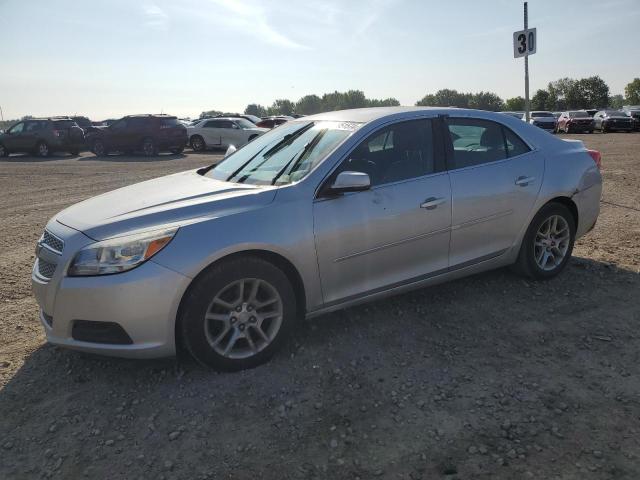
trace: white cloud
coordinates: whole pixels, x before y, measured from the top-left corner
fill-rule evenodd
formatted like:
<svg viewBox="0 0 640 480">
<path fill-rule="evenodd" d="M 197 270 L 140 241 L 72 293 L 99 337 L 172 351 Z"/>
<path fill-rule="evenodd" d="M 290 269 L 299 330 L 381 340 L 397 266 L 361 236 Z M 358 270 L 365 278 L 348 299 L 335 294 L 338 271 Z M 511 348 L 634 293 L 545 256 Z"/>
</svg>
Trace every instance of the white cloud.
<svg viewBox="0 0 640 480">
<path fill-rule="evenodd" d="M 169 20 L 168 14 L 155 3 L 146 3 L 142 8 L 145 19 L 144 24 L 150 27 L 164 29 L 167 27 Z"/>
<path fill-rule="evenodd" d="M 255 3 L 241 2 L 237 0 L 210 0 L 210 2 L 223 9 L 222 15 L 226 15 L 222 20 L 225 25 L 243 33 L 249 34 L 274 45 L 294 49 L 305 49 L 307 47 L 293 40 L 275 29 L 269 22 L 265 11 L 259 3 Z"/>
</svg>

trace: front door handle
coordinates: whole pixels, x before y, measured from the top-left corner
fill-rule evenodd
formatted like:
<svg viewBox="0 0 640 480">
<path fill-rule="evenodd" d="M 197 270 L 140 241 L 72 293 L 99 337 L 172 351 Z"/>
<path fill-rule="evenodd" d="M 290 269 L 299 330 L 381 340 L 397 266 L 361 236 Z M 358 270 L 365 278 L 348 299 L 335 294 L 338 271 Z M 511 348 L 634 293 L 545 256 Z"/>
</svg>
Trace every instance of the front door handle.
<svg viewBox="0 0 640 480">
<path fill-rule="evenodd" d="M 446 202 L 445 198 L 428 197 L 424 202 L 420 204 L 420 208 L 426 209 L 428 210 L 432 210 L 436 208 L 440 205 Z"/>
<path fill-rule="evenodd" d="M 535 177 L 530 177 L 520 176 L 515 180 L 515 184 L 522 187 L 527 186 L 535 180 Z"/>
</svg>

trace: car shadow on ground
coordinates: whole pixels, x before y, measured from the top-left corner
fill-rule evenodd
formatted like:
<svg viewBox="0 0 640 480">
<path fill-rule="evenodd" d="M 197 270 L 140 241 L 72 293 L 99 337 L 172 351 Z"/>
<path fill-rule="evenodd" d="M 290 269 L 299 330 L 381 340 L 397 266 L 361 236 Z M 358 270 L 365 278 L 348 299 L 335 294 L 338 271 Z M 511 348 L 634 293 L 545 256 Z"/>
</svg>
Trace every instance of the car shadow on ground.
<svg viewBox="0 0 640 480">
<path fill-rule="evenodd" d="M 25 163 L 34 163 L 56 161 L 61 160 L 78 159 L 82 159 L 81 154 L 77 155 L 74 155 L 67 153 L 58 152 L 53 154 L 46 157 L 41 157 L 27 153 L 23 154 L 12 154 L 7 157 L 0 157 L 0 162 Z"/>
<path fill-rule="evenodd" d="M 271 362 L 281 368 L 294 368 L 296 360 L 289 360 L 302 350 L 317 349 L 320 353 L 326 345 L 335 343 L 335 339 L 345 334 L 349 336 L 365 331 L 371 332 L 389 330 L 394 334 L 404 335 L 408 330 L 427 328 L 432 321 L 438 321 L 438 329 L 453 326 L 456 330 L 467 327 L 477 328 L 481 325 L 476 320 L 491 318 L 493 322 L 484 326 L 490 328 L 496 327 L 495 318 L 516 315 L 526 319 L 532 315 L 522 310 L 535 309 L 537 305 L 549 311 L 546 315 L 569 316 L 587 311 L 607 307 L 604 303 L 600 305 L 598 299 L 606 289 L 596 288 L 596 284 L 606 281 L 607 286 L 617 285 L 619 296 L 634 293 L 640 283 L 639 273 L 604 262 L 595 261 L 587 258 L 574 257 L 561 275 L 549 281 L 535 282 L 521 277 L 506 268 L 499 269 L 444 283 L 419 289 L 330 313 L 308 320 L 300 320 L 285 348 Z M 82 380 L 82 370 L 92 370 L 98 367 L 91 380 L 107 380 L 118 372 L 143 377 L 145 371 L 165 370 L 174 372 L 197 371 L 205 375 L 216 373 L 200 365 L 179 345 L 176 358 L 136 360 L 100 356 L 44 344 L 29 356 L 24 365 L 0 393 L 0 412 L 2 408 L 2 398 L 23 382 L 30 383 L 29 376 L 43 365 L 52 376 L 59 375 L 62 381 L 71 374 L 63 365 L 73 364 L 79 368 L 78 379 Z M 595 291 L 587 300 L 588 308 L 564 290 L 571 288 L 582 288 L 587 283 Z M 391 339 L 383 335 L 378 339 L 387 345 L 401 343 L 401 338 Z M 560 290 L 562 294 L 557 296 L 554 303 L 549 301 L 547 293 Z M 268 364 L 257 368 L 266 372 L 271 369 Z M 503 330 L 495 330 L 496 335 L 503 334 Z M 473 324 L 464 323 L 473 319 Z"/>
<path fill-rule="evenodd" d="M 633 403 L 620 403 L 633 395 L 638 346 L 638 272 L 585 258 L 574 258 L 562 275 L 548 282 L 531 282 L 502 269 L 414 291 L 301 322 L 285 348 L 270 363 L 244 372 L 221 374 L 201 367 L 190 359 L 128 360 L 102 357 L 44 345 L 33 351 L 0 392 L 0 438 L 13 457 L 5 474 L 21 472 L 25 462 L 42 473 L 57 460 L 40 452 L 77 452 L 56 463 L 60 475 L 77 479 L 85 468 L 92 468 L 96 477 L 119 468 L 145 470 L 138 476 L 159 478 L 164 468 L 177 469 L 176 478 L 197 478 L 194 465 L 217 468 L 221 460 L 238 462 L 253 474 L 273 468 L 273 452 L 282 453 L 284 471 L 313 459 L 311 465 L 328 461 L 327 471 L 312 478 L 346 478 L 327 452 L 337 451 L 347 461 L 365 457 L 369 462 L 357 465 L 361 478 L 373 478 L 380 467 L 409 479 L 407 470 L 426 469 L 426 476 L 410 478 L 435 478 L 456 469 L 465 478 L 476 478 L 476 458 L 492 460 L 481 468 L 514 474 L 507 478 L 520 478 L 508 465 L 517 461 L 503 444 L 520 437 L 543 447 L 526 451 L 526 459 L 545 478 L 575 467 L 573 457 L 581 455 L 585 437 L 600 452 L 623 423 L 634 424 L 638 411 Z M 621 468 L 631 465 L 621 455 L 636 436 L 619 434 L 620 448 L 610 454 Z M 189 454 L 202 448 L 213 453 L 194 461 Z M 469 455 L 469 445 L 488 451 L 487 457 Z M 599 422 L 610 408 L 616 408 L 615 421 Z M 571 456 L 556 462 L 555 451 L 561 448 Z M 252 456 L 238 458 L 246 448 Z"/>
</svg>

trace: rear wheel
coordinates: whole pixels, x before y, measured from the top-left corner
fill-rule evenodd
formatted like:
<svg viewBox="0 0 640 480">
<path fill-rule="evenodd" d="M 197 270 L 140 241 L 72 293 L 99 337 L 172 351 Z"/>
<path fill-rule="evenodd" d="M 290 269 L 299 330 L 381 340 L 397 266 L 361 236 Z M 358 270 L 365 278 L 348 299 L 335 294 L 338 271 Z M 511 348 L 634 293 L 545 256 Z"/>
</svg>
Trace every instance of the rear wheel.
<svg viewBox="0 0 640 480">
<path fill-rule="evenodd" d="M 559 274 L 565 267 L 571 256 L 575 239 L 576 225 L 573 215 L 565 205 L 553 202 L 546 205 L 539 211 L 533 219 L 524 237 L 516 264 L 514 266 L 519 273 L 537 280 L 546 280 Z"/>
<path fill-rule="evenodd" d="M 107 153 L 106 147 L 103 141 L 99 139 L 97 139 L 93 141 L 91 148 L 92 153 L 98 157 L 106 155 L 108 152 Z"/>
<path fill-rule="evenodd" d="M 205 150 L 206 146 L 204 139 L 199 135 L 195 135 L 191 137 L 190 142 L 191 148 L 195 151 L 199 152 Z"/>
<path fill-rule="evenodd" d="M 38 157 L 47 157 L 51 154 L 50 150 L 48 146 L 45 141 L 41 141 L 36 145 L 36 149 L 35 152 Z"/>
<path fill-rule="evenodd" d="M 180 320 L 181 333 L 188 350 L 200 363 L 219 370 L 234 371 L 255 367 L 267 361 L 282 345 L 295 322 L 296 300 L 292 286 L 286 275 L 271 263 L 255 257 L 245 257 L 224 262 L 210 268 L 195 280 L 184 300 Z"/>
<path fill-rule="evenodd" d="M 152 138 L 145 138 L 142 143 L 142 151 L 144 155 L 148 157 L 157 155 L 158 151 L 154 141 Z"/>
<path fill-rule="evenodd" d="M 5 157 L 9 156 L 9 152 L 3 144 L 0 144 L 0 157 Z"/>
</svg>

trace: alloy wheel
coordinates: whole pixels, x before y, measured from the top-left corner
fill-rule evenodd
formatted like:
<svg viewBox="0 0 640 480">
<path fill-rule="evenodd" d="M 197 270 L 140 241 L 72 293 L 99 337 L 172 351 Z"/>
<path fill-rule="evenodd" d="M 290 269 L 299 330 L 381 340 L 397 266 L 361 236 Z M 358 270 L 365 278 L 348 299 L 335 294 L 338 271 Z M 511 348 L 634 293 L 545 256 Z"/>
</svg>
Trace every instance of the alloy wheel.
<svg viewBox="0 0 640 480">
<path fill-rule="evenodd" d="M 40 157 L 44 157 L 48 156 L 49 152 L 49 149 L 46 143 L 43 142 L 38 145 L 38 154 Z"/>
<path fill-rule="evenodd" d="M 95 141 L 93 145 L 93 153 L 98 156 L 104 155 L 104 151 L 105 151 L 103 142 L 101 141 Z"/>
<path fill-rule="evenodd" d="M 199 137 L 196 137 L 192 139 L 191 143 L 192 149 L 196 151 L 200 151 L 204 149 L 204 144 L 203 140 Z"/>
<path fill-rule="evenodd" d="M 246 278 L 234 282 L 226 286 L 215 296 L 208 309 L 204 319 L 204 327 L 206 339 L 215 352 L 224 357 L 232 359 L 248 358 L 265 349 L 277 336 L 283 321 L 283 303 L 279 293 L 269 282 L 259 279 Z"/>
<path fill-rule="evenodd" d="M 560 215 L 552 215 L 543 222 L 535 235 L 534 246 L 534 254 L 536 263 L 538 267 L 545 271 L 552 271 L 562 264 L 569 248 L 571 235 L 570 229 L 567 220 Z"/>
<path fill-rule="evenodd" d="M 147 156 L 151 156 L 155 154 L 155 147 L 152 140 L 145 140 L 143 144 L 143 153 Z"/>
</svg>

